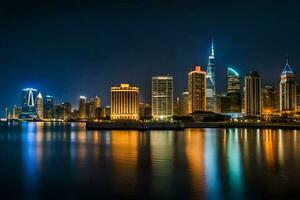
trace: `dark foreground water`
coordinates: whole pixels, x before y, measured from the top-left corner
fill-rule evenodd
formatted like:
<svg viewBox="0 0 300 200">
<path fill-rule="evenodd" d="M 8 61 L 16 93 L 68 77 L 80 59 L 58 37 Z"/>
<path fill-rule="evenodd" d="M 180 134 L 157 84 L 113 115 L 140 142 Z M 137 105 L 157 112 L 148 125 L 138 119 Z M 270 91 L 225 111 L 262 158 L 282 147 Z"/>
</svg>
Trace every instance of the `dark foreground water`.
<svg viewBox="0 0 300 200">
<path fill-rule="evenodd" d="M 300 132 L 291 130 L 249 129 L 192 129 L 184 131 L 151 131 L 147 132 L 129 131 L 86 131 L 83 124 L 59 124 L 55 125 L 39 123 L 24 123 L 6 128 L 0 128 L 0 199 L 97 199 L 185 199 L 251 199 L 300 198 Z"/>
</svg>

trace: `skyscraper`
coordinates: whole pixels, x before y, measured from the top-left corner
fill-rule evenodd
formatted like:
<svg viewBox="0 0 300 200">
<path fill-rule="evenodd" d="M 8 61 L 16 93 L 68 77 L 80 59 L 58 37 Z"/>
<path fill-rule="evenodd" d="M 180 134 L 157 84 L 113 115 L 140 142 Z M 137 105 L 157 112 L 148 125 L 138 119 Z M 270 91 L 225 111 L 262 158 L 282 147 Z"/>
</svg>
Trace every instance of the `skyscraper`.
<svg viewBox="0 0 300 200">
<path fill-rule="evenodd" d="M 295 112 L 296 110 L 297 105 L 296 100 L 297 96 L 296 91 L 296 83 L 294 74 L 292 70 L 287 61 L 287 62 L 281 74 L 280 85 L 279 91 L 280 95 L 280 112 L 283 113 L 288 113 Z"/>
<path fill-rule="evenodd" d="M 188 111 L 188 91 L 184 92 L 181 95 L 179 101 L 180 99 L 180 116 L 188 116 L 189 112 Z"/>
<path fill-rule="evenodd" d="M 92 118 L 96 118 L 96 112 L 97 108 L 100 108 L 101 106 L 101 101 L 99 97 L 98 96 L 94 96 L 96 97 L 90 99 L 90 100 L 87 104 L 87 112 L 85 112 L 89 114 L 87 115 L 88 117 L 94 119 Z"/>
<path fill-rule="evenodd" d="M 270 114 L 276 111 L 275 100 L 274 92 L 274 88 L 271 86 L 267 86 L 269 85 L 262 87 L 262 114 Z"/>
<path fill-rule="evenodd" d="M 138 120 L 139 118 L 139 88 L 130 86 L 129 84 L 120 84 L 122 85 L 118 86 L 111 87 L 111 91 L 110 98 L 111 105 L 110 116 L 112 120 Z"/>
<path fill-rule="evenodd" d="M 201 71 L 201 70 L 200 66 L 195 66 L 195 69 L 189 72 L 188 75 L 188 110 L 189 114 L 191 114 L 196 111 L 206 111 L 206 75 L 205 71 Z"/>
<path fill-rule="evenodd" d="M 152 113 L 153 119 L 158 120 L 165 120 L 169 119 L 173 117 L 173 77 L 171 76 L 153 76 L 152 79 Z"/>
<path fill-rule="evenodd" d="M 261 115 L 261 78 L 258 72 L 250 72 L 249 74 L 245 76 L 245 83 L 244 81 L 245 87 L 245 112 L 246 116 L 255 117 L 260 117 Z"/>
<path fill-rule="evenodd" d="M 241 111 L 241 99 L 240 80 L 240 76 L 236 70 L 231 67 L 228 67 L 227 70 L 227 96 L 229 99 L 230 104 L 229 105 L 229 112 L 232 113 L 240 113 Z M 226 100 L 225 101 L 226 103 Z"/>
<path fill-rule="evenodd" d="M 63 107 L 63 120 L 65 120 L 65 121 L 71 118 L 71 109 L 72 111 L 71 103 L 67 102 L 63 102 L 61 106 Z"/>
<path fill-rule="evenodd" d="M 241 93 L 240 84 L 240 76 L 238 72 L 234 69 L 232 67 L 228 67 L 227 70 L 227 94 L 238 94 L 236 93 L 240 94 Z"/>
<path fill-rule="evenodd" d="M 47 95 L 46 95 L 43 102 L 44 104 L 44 119 L 51 119 L 53 118 L 54 106 L 53 96 Z"/>
<path fill-rule="evenodd" d="M 27 88 L 22 90 L 22 113 L 32 115 L 36 115 L 36 100 L 38 93 L 39 92 L 35 89 L 31 88 Z"/>
<path fill-rule="evenodd" d="M 15 105 L 14 104 L 12 111 L 12 119 L 18 119 L 21 113 L 22 109 L 22 108 Z"/>
<path fill-rule="evenodd" d="M 84 96 L 80 96 L 79 103 L 79 119 L 85 119 L 86 117 L 86 97 Z"/>
<path fill-rule="evenodd" d="M 214 48 L 214 44 L 212 39 L 211 50 L 210 48 L 209 59 L 206 74 L 206 110 L 209 111 L 216 112 L 216 95 L 215 76 L 215 63 Z"/>
<path fill-rule="evenodd" d="M 36 104 L 37 116 L 39 119 L 43 119 L 43 113 L 44 115 L 43 106 L 43 98 L 41 94 L 42 93 L 39 93 L 36 100 Z"/>
</svg>

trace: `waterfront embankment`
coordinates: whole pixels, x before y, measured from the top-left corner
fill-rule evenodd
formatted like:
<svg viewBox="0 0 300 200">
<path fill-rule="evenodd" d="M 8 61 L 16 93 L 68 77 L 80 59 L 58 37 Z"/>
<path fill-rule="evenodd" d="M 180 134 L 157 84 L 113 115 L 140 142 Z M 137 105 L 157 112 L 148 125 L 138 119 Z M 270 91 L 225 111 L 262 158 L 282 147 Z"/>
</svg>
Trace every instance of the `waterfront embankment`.
<svg viewBox="0 0 300 200">
<path fill-rule="evenodd" d="M 259 128 L 282 129 L 300 129 L 300 123 L 273 123 L 261 122 L 257 123 L 253 122 L 138 122 L 130 121 L 126 122 L 126 121 L 121 122 L 115 121 L 117 122 L 86 122 L 86 129 L 105 130 L 182 130 L 188 128 Z"/>
</svg>

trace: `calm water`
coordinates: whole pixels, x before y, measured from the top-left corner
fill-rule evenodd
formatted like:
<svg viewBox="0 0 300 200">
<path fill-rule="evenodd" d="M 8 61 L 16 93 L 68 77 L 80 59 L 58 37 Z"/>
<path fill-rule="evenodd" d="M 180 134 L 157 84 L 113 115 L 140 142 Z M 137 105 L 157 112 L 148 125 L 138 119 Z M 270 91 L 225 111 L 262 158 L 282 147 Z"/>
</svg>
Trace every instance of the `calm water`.
<svg viewBox="0 0 300 200">
<path fill-rule="evenodd" d="M 39 123 L 21 123 L 23 124 L 0 128 L 0 185 L 1 199 L 13 198 L 34 199 L 46 198 L 51 199 L 63 198 L 68 199 L 89 199 L 99 197 L 103 199 L 115 198 L 140 199 L 236 199 L 283 198 L 287 196 L 291 198 L 300 198 L 300 131 L 287 130 L 231 129 L 192 129 L 184 131 L 152 131 L 148 132 L 128 131 L 86 131 L 83 124 L 60 124 L 54 125 Z"/>
</svg>

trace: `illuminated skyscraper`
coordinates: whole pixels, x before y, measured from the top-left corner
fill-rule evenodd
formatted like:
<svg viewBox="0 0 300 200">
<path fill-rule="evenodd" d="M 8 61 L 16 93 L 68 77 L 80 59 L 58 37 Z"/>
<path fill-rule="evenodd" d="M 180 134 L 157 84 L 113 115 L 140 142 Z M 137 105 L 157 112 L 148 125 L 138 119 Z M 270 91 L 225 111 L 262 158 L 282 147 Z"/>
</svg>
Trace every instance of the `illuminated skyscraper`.
<svg viewBox="0 0 300 200">
<path fill-rule="evenodd" d="M 67 120 L 71 118 L 71 109 L 72 111 L 71 103 L 67 102 L 63 102 L 65 103 L 62 103 L 63 111 L 63 120 Z"/>
<path fill-rule="evenodd" d="M 35 89 L 31 88 L 27 88 L 22 90 L 22 113 L 25 113 L 31 115 L 36 115 L 36 100 L 38 93 L 39 92 Z"/>
<path fill-rule="evenodd" d="M 86 117 L 86 97 L 84 96 L 80 96 L 79 103 L 79 119 L 85 119 Z"/>
<path fill-rule="evenodd" d="M 189 112 L 188 111 L 188 91 L 184 92 L 183 92 L 180 97 L 180 116 L 188 116 Z"/>
<path fill-rule="evenodd" d="M 93 97 L 95 98 L 91 98 L 87 106 L 88 106 L 87 109 L 88 113 L 89 113 L 88 117 L 94 119 L 92 118 L 96 118 L 96 114 L 97 108 L 100 109 L 101 105 L 101 101 L 99 97 L 97 96 Z"/>
<path fill-rule="evenodd" d="M 43 119 L 43 112 L 44 114 L 43 107 L 43 98 L 40 92 L 37 97 L 36 104 L 37 113 L 37 117 L 40 119 Z"/>
<path fill-rule="evenodd" d="M 44 104 L 44 119 L 51 119 L 53 118 L 54 106 L 53 96 L 47 95 L 46 95 L 43 102 Z"/>
<path fill-rule="evenodd" d="M 227 70 L 227 94 L 238 94 L 236 93 L 240 94 L 241 93 L 240 84 L 240 76 L 236 70 L 231 67 L 228 67 Z"/>
<path fill-rule="evenodd" d="M 20 113 L 21 115 L 22 108 L 15 105 L 14 104 L 12 111 L 12 119 L 19 119 Z"/>
<path fill-rule="evenodd" d="M 206 74 L 206 110 L 209 111 L 216 112 L 216 95 L 215 76 L 215 63 L 214 48 L 214 44 L 212 39 L 211 50 L 210 48 L 209 59 Z"/>
<path fill-rule="evenodd" d="M 279 91 L 280 103 L 280 112 L 283 113 L 295 112 L 296 110 L 297 105 L 296 100 L 297 96 L 296 91 L 296 83 L 294 74 L 292 70 L 287 61 L 286 65 L 285 65 L 284 69 L 281 74 L 280 85 Z"/>
<path fill-rule="evenodd" d="M 262 89 L 262 113 L 265 114 L 271 114 L 272 112 L 276 112 L 276 105 L 275 103 L 276 99 L 275 94 L 276 96 L 275 89 L 271 86 L 264 86 Z"/>
<path fill-rule="evenodd" d="M 240 80 L 240 76 L 237 71 L 232 68 L 233 67 L 228 67 L 227 70 L 227 96 L 229 100 L 230 103 L 228 109 L 229 107 L 229 113 L 241 113 L 241 97 Z M 226 100 L 225 101 L 226 103 Z"/>
<path fill-rule="evenodd" d="M 188 73 L 188 110 L 189 114 L 191 114 L 196 111 L 206 111 L 206 75 L 205 71 L 201 71 L 201 70 L 200 66 L 195 66 L 194 70 Z"/>
<path fill-rule="evenodd" d="M 111 87 L 110 102 L 111 109 L 110 110 L 110 116 L 112 120 L 138 120 L 139 118 L 139 88 L 135 87 L 132 87 L 128 84 L 120 84 L 122 85 L 118 86 Z"/>
<path fill-rule="evenodd" d="M 244 81 L 245 87 L 245 112 L 246 116 L 257 117 L 261 116 L 261 78 L 258 72 L 250 72 L 249 74 L 245 76 L 245 83 Z"/>
<path fill-rule="evenodd" d="M 156 76 L 152 77 L 152 113 L 153 119 L 160 120 L 165 120 L 169 119 L 173 117 L 173 77 L 171 76 Z"/>
</svg>

